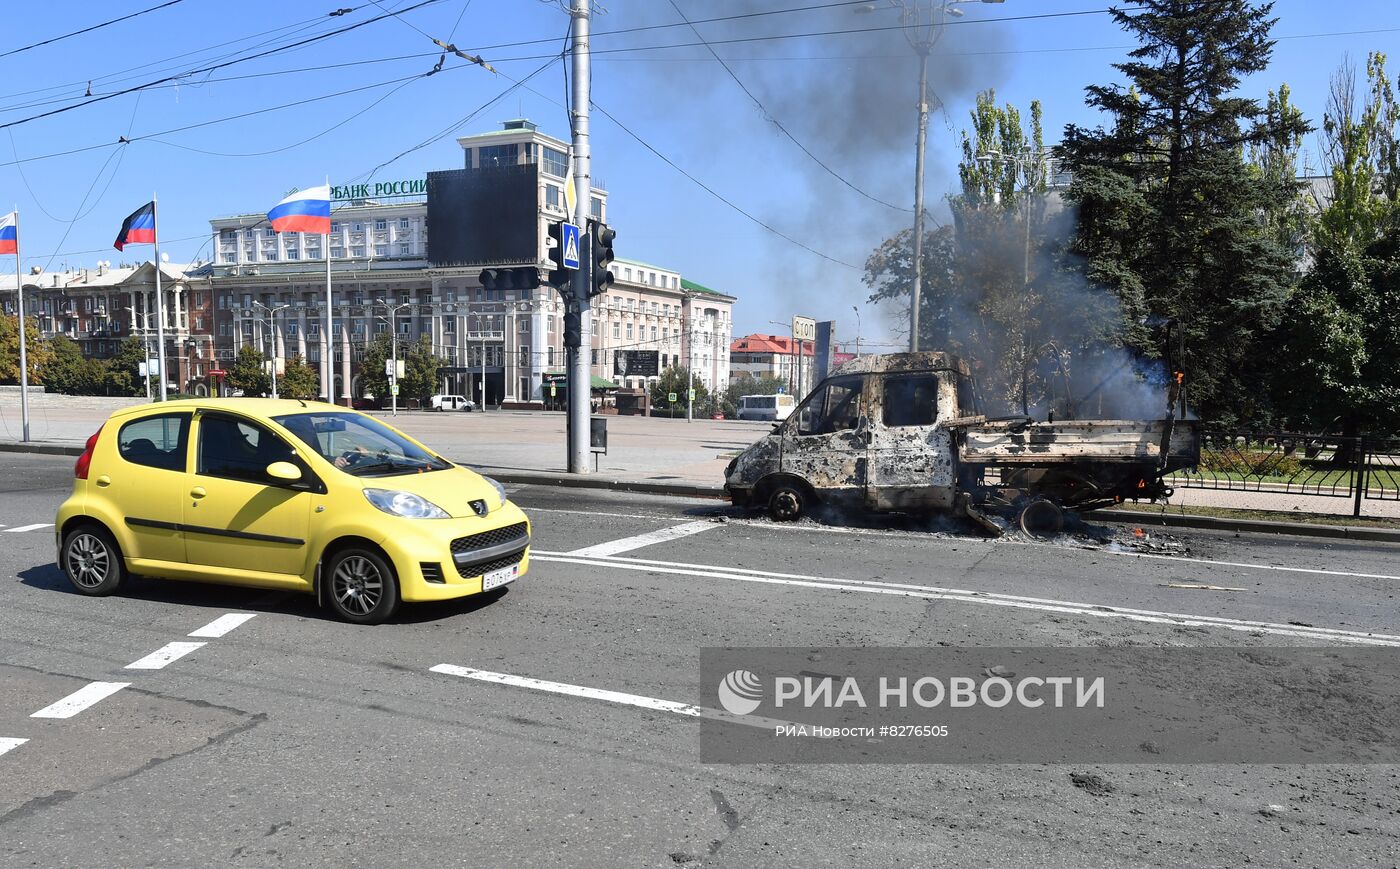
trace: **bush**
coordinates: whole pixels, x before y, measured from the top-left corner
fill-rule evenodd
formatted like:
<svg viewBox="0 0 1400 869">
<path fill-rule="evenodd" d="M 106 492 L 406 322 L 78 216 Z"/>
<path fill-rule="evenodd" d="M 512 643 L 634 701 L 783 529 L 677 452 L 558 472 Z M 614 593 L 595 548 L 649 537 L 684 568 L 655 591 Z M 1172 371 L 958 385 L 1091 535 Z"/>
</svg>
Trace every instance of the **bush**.
<svg viewBox="0 0 1400 869">
<path fill-rule="evenodd" d="M 1261 476 L 1291 478 L 1299 475 L 1303 469 L 1302 461 L 1297 455 L 1279 450 L 1251 449 L 1232 446 L 1203 445 L 1199 467 L 1203 471 L 1237 474 L 1243 476 Z"/>
</svg>

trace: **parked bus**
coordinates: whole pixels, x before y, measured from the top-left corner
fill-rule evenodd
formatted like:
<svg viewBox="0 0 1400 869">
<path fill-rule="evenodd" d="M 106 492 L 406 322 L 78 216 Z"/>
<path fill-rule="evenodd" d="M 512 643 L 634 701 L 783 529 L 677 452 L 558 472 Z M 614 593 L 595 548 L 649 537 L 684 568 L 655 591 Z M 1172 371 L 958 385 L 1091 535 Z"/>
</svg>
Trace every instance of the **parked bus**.
<svg viewBox="0 0 1400 869">
<path fill-rule="evenodd" d="M 791 414 L 796 404 L 794 397 L 789 394 L 771 394 L 767 395 L 749 395 L 741 398 L 736 417 L 741 420 L 772 421 L 783 421 Z"/>
</svg>

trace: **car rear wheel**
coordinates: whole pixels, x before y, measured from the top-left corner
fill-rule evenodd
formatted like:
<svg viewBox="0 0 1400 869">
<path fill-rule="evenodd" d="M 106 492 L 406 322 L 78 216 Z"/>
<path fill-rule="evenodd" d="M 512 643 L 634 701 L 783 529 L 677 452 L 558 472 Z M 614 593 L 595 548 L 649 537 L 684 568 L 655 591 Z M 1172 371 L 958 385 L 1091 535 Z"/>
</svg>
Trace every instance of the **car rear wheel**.
<svg viewBox="0 0 1400 869">
<path fill-rule="evenodd" d="M 114 540 L 106 530 L 96 525 L 81 525 L 66 533 L 61 548 L 61 566 L 69 580 L 79 593 L 91 596 L 105 596 L 116 592 L 124 581 L 126 573 L 120 552 Z"/>
<path fill-rule="evenodd" d="M 328 584 L 326 597 L 337 614 L 343 619 L 352 623 L 368 625 L 381 623 L 391 617 L 398 608 L 399 596 L 396 578 L 390 565 L 380 554 L 367 549 L 352 548 L 338 552 L 331 560 L 325 571 Z"/>
</svg>

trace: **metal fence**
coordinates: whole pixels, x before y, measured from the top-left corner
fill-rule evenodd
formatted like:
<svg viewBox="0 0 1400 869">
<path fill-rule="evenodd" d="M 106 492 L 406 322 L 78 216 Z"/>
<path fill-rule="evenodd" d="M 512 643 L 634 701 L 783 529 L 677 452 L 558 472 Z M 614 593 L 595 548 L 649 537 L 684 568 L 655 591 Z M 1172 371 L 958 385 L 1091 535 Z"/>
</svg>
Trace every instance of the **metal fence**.
<svg viewBox="0 0 1400 869">
<path fill-rule="evenodd" d="M 1168 478 L 1169 484 L 1179 488 L 1189 488 L 1332 497 L 1352 500 L 1354 517 L 1362 514 L 1363 500 L 1400 500 L 1400 438 L 1353 437 L 1289 432 L 1260 433 L 1215 431 L 1202 433 L 1201 460 L 1195 472 L 1179 472 Z"/>
</svg>

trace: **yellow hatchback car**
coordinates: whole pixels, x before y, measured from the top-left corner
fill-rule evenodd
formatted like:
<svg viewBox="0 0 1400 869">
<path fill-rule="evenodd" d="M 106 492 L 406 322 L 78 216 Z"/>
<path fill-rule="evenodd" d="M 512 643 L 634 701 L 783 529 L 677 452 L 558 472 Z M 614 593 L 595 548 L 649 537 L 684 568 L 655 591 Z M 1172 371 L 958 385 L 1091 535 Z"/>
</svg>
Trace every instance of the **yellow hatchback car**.
<svg viewBox="0 0 1400 869">
<path fill-rule="evenodd" d="M 73 493 L 59 508 L 56 520 L 59 564 L 79 593 L 111 595 L 129 574 L 312 593 L 347 621 L 374 625 L 392 616 L 401 602 L 437 601 L 477 594 L 512 582 L 527 571 L 531 528 L 527 518 L 497 482 L 449 462 L 405 434 L 366 414 L 325 403 L 267 399 L 207 399 L 143 405 L 115 412 L 91 438 L 76 463 Z"/>
</svg>

